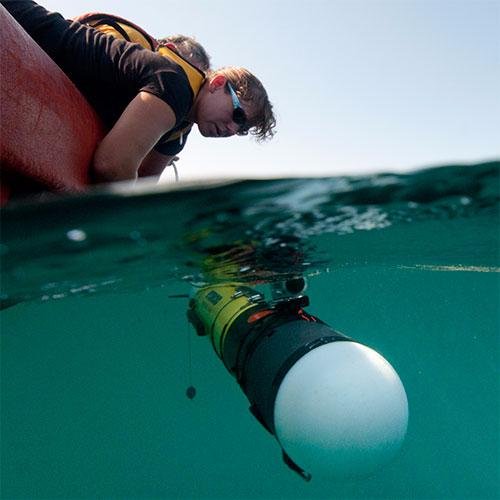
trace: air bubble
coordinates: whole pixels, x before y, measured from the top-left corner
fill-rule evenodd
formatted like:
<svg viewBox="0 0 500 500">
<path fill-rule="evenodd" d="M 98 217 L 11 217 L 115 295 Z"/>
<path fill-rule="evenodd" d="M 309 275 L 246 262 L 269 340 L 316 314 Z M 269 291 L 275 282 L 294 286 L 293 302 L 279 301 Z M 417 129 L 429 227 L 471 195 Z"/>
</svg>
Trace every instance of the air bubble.
<svg viewBox="0 0 500 500">
<path fill-rule="evenodd" d="M 78 229 L 71 229 L 73 230 L 69 230 L 66 234 L 66 237 L 71 241 L 80 242 L 84 241 L 87 239 L 87 235 L 84 230 Z"/>
</svg>

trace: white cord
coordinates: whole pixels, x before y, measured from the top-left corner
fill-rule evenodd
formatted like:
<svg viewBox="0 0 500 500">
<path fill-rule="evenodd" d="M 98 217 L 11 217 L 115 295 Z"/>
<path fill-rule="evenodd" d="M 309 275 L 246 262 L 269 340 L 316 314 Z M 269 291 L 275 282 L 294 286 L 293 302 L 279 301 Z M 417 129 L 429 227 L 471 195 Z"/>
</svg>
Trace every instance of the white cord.
<svg viewBox="0 0 500 500">
<path fill-rule="evenodd" d="M 176 165 L 174 161 L 172 161 L 171 164 L 172 168 L 173 167 L 175 175 L 175 182 L 179 182 L 179 178 L 178 171 Z"/>
</svg>

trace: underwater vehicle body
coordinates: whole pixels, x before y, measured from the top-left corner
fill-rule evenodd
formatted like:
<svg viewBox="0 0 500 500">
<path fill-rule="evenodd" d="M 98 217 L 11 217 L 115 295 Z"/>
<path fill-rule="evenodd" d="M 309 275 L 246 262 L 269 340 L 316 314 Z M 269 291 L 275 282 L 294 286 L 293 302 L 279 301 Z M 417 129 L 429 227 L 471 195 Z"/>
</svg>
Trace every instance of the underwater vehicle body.
<svg viewBox="0 0 500 500">
<path fill-rule="evenodd" d="M 309 303 L 307 296 L 299 295 L 268 304 L 259 292 L 247 286 L 235 283 L 210 285 L 199 289 L 190 301 L 187 317 L 198 333 L 209 337 L 216 352 L 229 372 L 235 377 L 251 404 L 250 410 L 262 425 L 276 437 L 282 449 L 285 463 L 308 481 L 312 475 L 347 476 L 369 473 L 393 458 L 403 442 L 407 430 L 408 408 L 406 393 L 399 377 L 392 367 L 380 354 L 334 330 L 319 319 L 303 311 Z"/>
</svg>

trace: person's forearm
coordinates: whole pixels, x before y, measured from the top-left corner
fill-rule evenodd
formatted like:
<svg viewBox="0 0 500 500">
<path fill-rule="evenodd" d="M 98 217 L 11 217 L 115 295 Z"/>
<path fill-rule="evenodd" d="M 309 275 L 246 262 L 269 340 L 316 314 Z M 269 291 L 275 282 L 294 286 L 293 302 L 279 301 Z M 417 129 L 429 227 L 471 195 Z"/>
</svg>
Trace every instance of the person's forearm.
<svg viewBox="0 0 500 500">
<path fill-rule="evenodd" d="M 164 169 L 168 166 L 172 164 L 172 161 L 179 159 L 177 156 L 164 155 L 158 152 L 153 149 L 149 153 L 144 159 L 141 164 L 138 173 L 138 177 L 160 176 Z"/>
<path fill-rule="evenodd" d="M 133 161 L 128 161 L 124 158 L 111 154 L 112 150 L 106 142 L 106 137 L 96 150 L 93 161 L 91 172 L 91 177 L 93 182 L 97 183 L 112 182 L 116 181 L 133 180 L 137 179 L 137 173 L 139 168 L 139 164 Z"/>
</svg>

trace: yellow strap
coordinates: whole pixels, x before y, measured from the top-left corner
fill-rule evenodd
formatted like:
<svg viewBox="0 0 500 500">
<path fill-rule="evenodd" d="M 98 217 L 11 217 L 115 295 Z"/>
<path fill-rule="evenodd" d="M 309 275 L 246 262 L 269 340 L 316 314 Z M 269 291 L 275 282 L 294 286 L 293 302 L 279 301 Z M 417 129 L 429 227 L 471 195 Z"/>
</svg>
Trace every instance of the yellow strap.
<svg viewBox="0 0 500 500">
<path fill-rule="evenodd" d="M 188 78 L 191 87 L 195 96 L 197 95 L 205 79 L 204 74 L 196 68 L 190 64 L 177 54 L 176 52 L 165 46 L 163 46 L 158 48 L 158 53 L 172 60 L 182 67 Z"/>
<path fill-rule="evenodd" d="M 151 50 L 151 45 L 147 39 L 136 29 L 123 23 L 117 22 L 121 29 L 123 29 L 132 43 L 137 43 L 146 48 Z M 110 35 L 118 39 L 123 40 L 125 39 L 120 31 L 111 25 L 105 24 L 98 24 L 101 20 L 98 20 L 87 23 L 91 26 L 107 35 Z"/>
<path fill-rule="evenodd" d="M 149 49 L 151 46 L 148 40 L 138 31 L 136 29 L 129 26 L 125 24 L 119 23 L 118 23 L 121 28 L 126 32 L 129 38 L 132 43 L 138 43 L 142 46 Z"/>
</svg>

